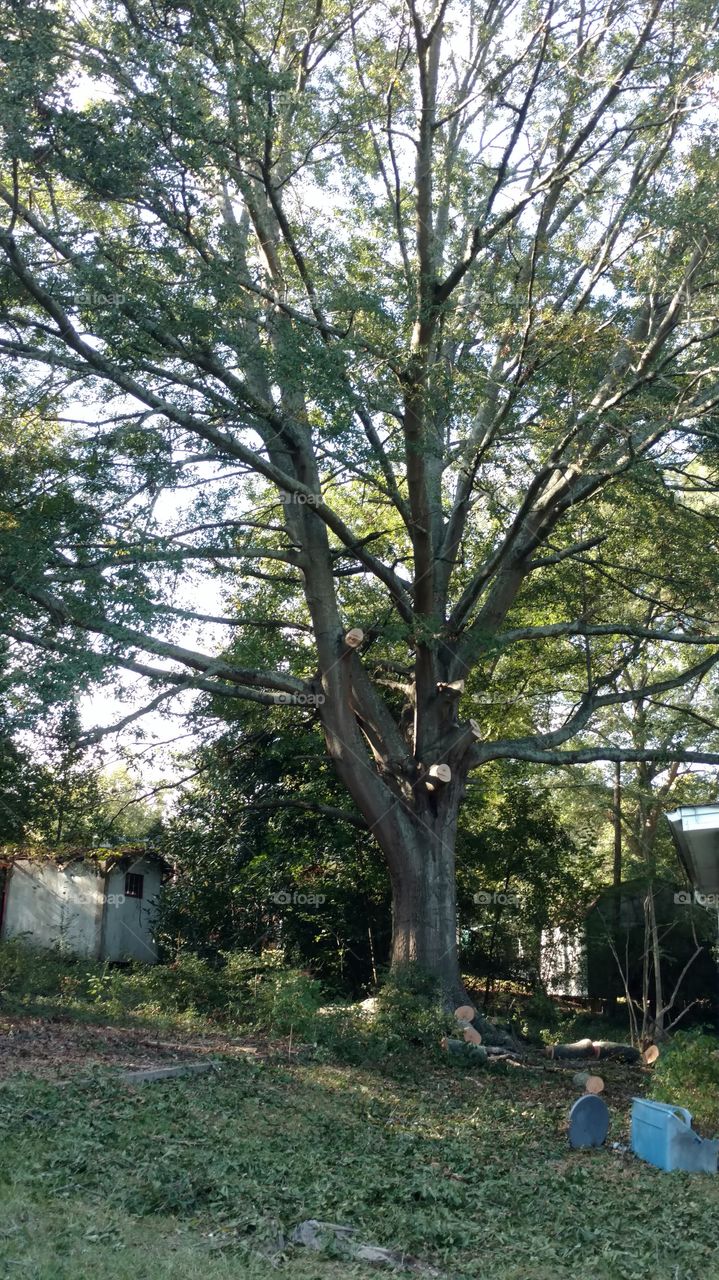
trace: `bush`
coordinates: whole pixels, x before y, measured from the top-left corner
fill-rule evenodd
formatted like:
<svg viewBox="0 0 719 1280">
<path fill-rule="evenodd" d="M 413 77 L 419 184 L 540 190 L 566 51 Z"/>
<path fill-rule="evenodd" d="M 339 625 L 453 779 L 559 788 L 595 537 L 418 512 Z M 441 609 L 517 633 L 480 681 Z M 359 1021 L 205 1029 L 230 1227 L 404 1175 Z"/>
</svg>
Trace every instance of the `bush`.
<svg viewBox="0 0 719 1280">
<path fill-rule="evenodd" d="M 444 1035 L 456 1033 L 456 1022 L 443 1011 L 440 988 L 436 980 L 415 966 L 409 965 L 391 972 L 379 993 L 374 1024 L 375 1033 L 385 1037 L 390 1049 L 409 1044 L 426 1048 L 437 1046 Z"/>
<path fill-rule="evenodd" d="M 528 998 L 516 997 L 511 1000 L 506 1011 L 508 1019 L 512 1027 L 528 1040 L 538 1040 L 544 1042 L 552 1039 L 559 1022 L 559 1011 L 554 1001 L 542 989 L 538 989 Z"/>
<path fill-rule="evenodd" d="M 0 992 L 8 1009 L 65 1008 L 82 1017 L 190 1021 L 207 1018 L 227 1027 L 245 1028 L 313 1043 L 318 1057 L 367 1065 L 417 1054 L 417 1050 L 437 1052 L 443 1034 L 456 1034 L 455 1021 L 443 1012 L 436 981 L 411 967 L 389 976 L 378 997 L 374 1016 L 353 1004 L 322 1007 L 326 997 L 321 983 L 302 969 L 285 967 L 281 953 L 273 949 L 259 956 L 249 952 L 222 952 L 219 964 L 185 951 L 169 964 L 112 966 L 57 952 L 34 949 L 16 942 L 0 945 Z"/>
<path fill-rule="evenodd" d="M 217 1020 L 251 1021 L 253 1006 L 253 978 L 265 968 L 274 968 L 273 956 L 266 960 L 247 955 L 223 956 L 224 964 L 217 965 L 185 951 L 171 963 L 164 965 L 135 964 L 112 966 L 54 950 L 47 950 L 14 941 L 0 944 L 0 997 L 7 1010 L 30 1010 L 38 1005 L 81 1008 L 89 1014 L 101 1010 L 104 1016 L 123 1016 L 130 1013 L 149 1016 L 183 1014 L 208 1016 Z"/>
<path fill-rule="evenodd" d="M 317 1013 L 323 1001 L 322 985 L 304 971 L 290 969 L 276 972 L 264 972 L 254 984 L 254 1020 L 257 1026 L 272 1033 L 282 1035 L 291 1033 L 301 1039 L 315 1039 L 317 1030 Z"/>
<path fill-rule="evenodd" d="M 716 1036 L 698 1031 L 676 1033 L 655 1066 L 649 1095 L 652 1099 L 686 1107 L 692 1114 L 697 1128 L 708 1136 L 719 1136 L 719 1040 Z"/>
<path fill-rule="evenodd" d="M 42 949 L 20 940 L 10 940 L 0 944 L 0 997 L 5 1008 L 12 1010 L 30 1007 L 38 1000 L 48 1003 L 70 1004 L 88 997 L 88 981 L 102 973 L 102 967 L 84 958 L 65 953 L 57 949 Z"/>
<path fill-rule="evenodd" d="M 92 986 L 91 993 L 96 1002 L 106 1004 L 118 1012 L 139 1011 L 153 1014 L 198 1013 L 214 1015 L 224 1009 L 227 999 L 222 972 L 195 955 L 187 953 L 181 955 L 170 964 L 152 966 L 133 964 L 126 967 L 108 969 Z"/>
</svg>

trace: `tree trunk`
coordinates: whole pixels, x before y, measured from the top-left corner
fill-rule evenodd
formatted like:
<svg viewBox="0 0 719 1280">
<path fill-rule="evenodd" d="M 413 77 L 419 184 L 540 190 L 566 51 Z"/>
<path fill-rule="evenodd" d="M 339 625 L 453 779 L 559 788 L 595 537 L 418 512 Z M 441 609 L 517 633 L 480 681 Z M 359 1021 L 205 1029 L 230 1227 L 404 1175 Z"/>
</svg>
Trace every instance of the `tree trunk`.
<svg viewBox="0 0 719 1280">
<path fill-rule="evenodd" d="M 398 734 L 394 743 L 397 752 L 407 751 L 401 767 L 387 768 L 392 761 L 390 746 L 383 740 L 387 717 L 378 714 L 376 726 L 368 722 L 371 709 L 362 716 L 361 725 L 381 767 L 378 771 L 363 755 L 363 746 L 355 721 L 355 702 L 361 716 L 361 696 L 366 692 L 352 652 L 347 660 L 334 663 L 324 682 L 329 695 L 321 708 L 328 750 L 340 780 L 344 783 L 383 853 L 388 866 L 392 890 L 392 920 L 391 969 L 412 964 L 437 978 L 446 1008 L 452 1009 L 468 1000 L 458 970 L 455 851 L 459 809 L 465 793 L 467 742 L 456 748 L 458 733 L 455 702 L 435 708 L 436 694 L 429 699 L 431 712 L 420 718 L 434 720 L 434 739 L 424 764 L 413 759 Z M 351 698 L 333 697 L 332 683 L 352 670 Z M 430 770 L 439 763 L 447 765 L 447 780 Z M 351 737 L 353 731 L 359 738 L 356 749 Z"/>
<path fill-rule="evenodd" d="M 456 897 L 454 875 L 454 849 L 441 848 L 428 837 L 426 848 L 414 847 L 399 851 L 391 876 L 393 923 L 391 962 L 393 968 L 407 964 L 415 964 L 438 978 L 444 995 L 455 1008 L 465 996 L 458 972 Z"/>
<path fill-rule="evenodd" d="M 419 822 L 414 822 L 409 832 L 402 832 L 391 851 L 387 851 L 392 888 L 392 906 L 393 922 L 391 956 L 392 969 L 413 963 L 437 978 L 445 1004 L 451 1009 L 466 1001 L 467 996 L 460 977 L 458 957 L 455 861 L 455 845 L 459 797 L 443 797 L 433 813 L 427 811 Z"/>
<path fill-rule="evenodd" d="M 654 888 L 652 882 L 648 892 L 649 922 L 654 973 L 655 1000 L 653 1038 L 661 1038 L 663 1033 L 664 1007 L 661 948 L 655 908 Z"/>
</svg>

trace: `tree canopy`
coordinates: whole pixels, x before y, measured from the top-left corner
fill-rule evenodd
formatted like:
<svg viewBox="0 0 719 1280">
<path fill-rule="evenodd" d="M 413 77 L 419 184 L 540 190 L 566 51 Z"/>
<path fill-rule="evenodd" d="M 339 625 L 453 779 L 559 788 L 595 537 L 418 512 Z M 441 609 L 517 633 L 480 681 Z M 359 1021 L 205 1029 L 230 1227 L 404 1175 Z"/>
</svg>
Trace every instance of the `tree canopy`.
<svg viewBox="0 0 719 1280">
<path fill-rule="evenodd" d="M 0 356 L 4 385 L 0 567 L 8 657 L 29 702 L 122 668 L 147 680 L 154 708 L 187 690 L 320 719 L 332 765 L 388 860 L 394 898 L 395 953 L 454 971 L 453 834 L 468 772 L 498 758 L 552 764 L 614 759 L 719 761 L 702 747 L 606 740 L 605 711 L 637 701 L 637 682 L 623 679 L 648 654 L 645 700 L 706 678 L 719 659 L 716 595 L 717 239 L 716 12 L 708 0 L 557 3 L 514 0 L 370 3 L 336 0 L 230 3 L 15 3 L 2 3 Z"/>
</svg>

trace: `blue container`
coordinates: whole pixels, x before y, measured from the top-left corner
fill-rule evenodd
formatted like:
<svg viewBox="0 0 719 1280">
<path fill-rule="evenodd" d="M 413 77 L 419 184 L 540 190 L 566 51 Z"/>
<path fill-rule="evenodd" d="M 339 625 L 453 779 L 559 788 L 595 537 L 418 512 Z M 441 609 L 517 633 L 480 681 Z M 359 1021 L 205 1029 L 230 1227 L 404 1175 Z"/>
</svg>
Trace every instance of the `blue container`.
<svg viewBox="0 0 719 1280">
<path fill-rule="evenodd" d="M 634 1098 L 631 1117 L 631 1149 L 640 1158 L 666 1171 L 680 1170 L 690 1172 L 717 1173 L 719 1153 L 719 1140 L 702 1139 L 691 1127 L 692 1115 L 686 1108 Z"/>
</svg>

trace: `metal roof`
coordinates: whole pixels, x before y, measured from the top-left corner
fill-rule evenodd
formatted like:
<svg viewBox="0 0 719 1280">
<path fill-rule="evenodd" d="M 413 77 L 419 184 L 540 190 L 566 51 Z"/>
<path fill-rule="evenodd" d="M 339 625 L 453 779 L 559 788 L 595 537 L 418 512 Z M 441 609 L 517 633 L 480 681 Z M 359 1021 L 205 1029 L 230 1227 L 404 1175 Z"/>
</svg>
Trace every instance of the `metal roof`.
<svg viewBox="0 0 719 1280">
<path fill-rule="evenodd" d="M 710 805 L 682 807 L 666 815 L 671 828 L 677 850 L 693 887 L 701 894 L 719 894 L 719 803 Z"/>
</svg>

